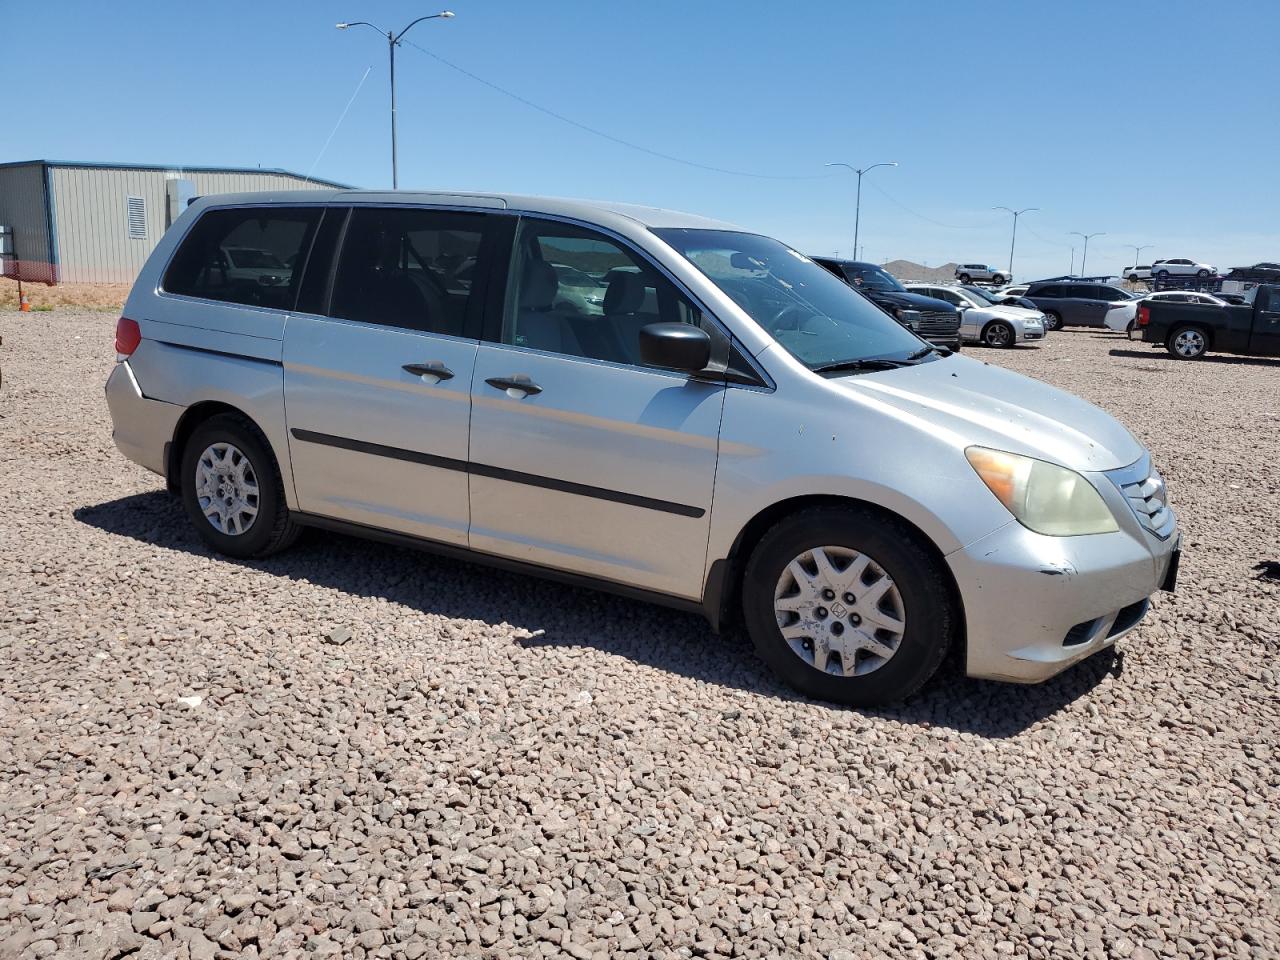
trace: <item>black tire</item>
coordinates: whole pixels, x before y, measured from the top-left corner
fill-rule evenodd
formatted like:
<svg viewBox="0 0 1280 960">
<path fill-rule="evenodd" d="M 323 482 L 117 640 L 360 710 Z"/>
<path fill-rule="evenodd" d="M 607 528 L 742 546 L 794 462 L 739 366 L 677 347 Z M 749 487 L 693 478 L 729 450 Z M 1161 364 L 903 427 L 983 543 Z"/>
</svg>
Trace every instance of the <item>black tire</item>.
<svg viewBox="0 0 1280 960">
<path fill-rule="evenodd" d="M 1168 279 L 1170 275 L 1167 270 L 1162 269 L 1162 270 L 1157 271 L 1156 275 L 1158 279 L 1164 280 Z"/>
<path fill-rule="evenodd" d="M 1137 274 L 1130 274 L 1127 279 L 1130 283 L 1134 283 L 1138 282 L 1139 278 Z"/>
<path fill-rule="evenodd" d="M 1003 274 L 996 273 L 993 277 L 991 281 L 993 285 L 999 286 L 1005 284 L 1005 278 Z"/>
<path fill-rule="evenodd" d="M 1051 331 L 1057 331 L 1062 329 L 1064 325 L 1061 315 L 1054 311 L 1045 311 L 1046 325 L 1047 329 Z"/>
<path fill-rule="evenodd" d="M 1132 340 L 1133 338 L 1133 334 L 1136 328 L 1135 320 L 1128 323 L 1125 331 L 1127 339 Z"/>
<path fill-rule="evenodd" d="M 871 706 L 899 701 L 916 693 L 934 674 L 943 661 L 961 622 L 943 566 L 920 541 L 918 534 L 902 522 L 865 508 L 851 507 L 815 507 L 798 512 L 773 526 L 754 548 L 744 574 L 742 588 L 744 622 L 758 654 L 781 680 L 812 698 L 853 706 Z M 851 677 L 823 672 L 801 658 L 783 637 L 774 608 L 774 592 L 787 565 L 806 551 L 823 546 L 846 547 L 868 556 L 892 578 L 901 598 L 905 628 L 894 654 L 869 673 Z"/>
<path fill-rule="evenodd" d="M 287 548 L 297 539 L 302 529 L 291 520 L 285 501 L 283 484 L 276 460 L 265 437 L 253 422 L 239 414 L 225 413 L 211 417 L 192 432 L 182 453 L 180 483 L 183 504 L 200 538 L 217 552 L 239 558 L 263 557 Z M 247 459 L 257 481 L 256 515 L 243 533 L 231 534 L 216 530 L 199 505 L 196 487 L 197 463 L 207 449 L 218 443 L 232 444 Z"/>
<path fill-rule="evenodd" d="M 1210 271 L 1202 269 L 1197 272 L 1197 278 L 1202 279 L 1207 279 L 1210 275 Z"/>
<path fill-rule="evenodd" d="M 971 283 L 971 276 L 966 273 L 962 273 L 959 277 L 960 283 L 967 285 Z"/>
<path fill-rule="evenodd" d="M 1208 351 L 1210 343 L 1208 334 L 1203 328 L 1188 324 L 1184 324 L 1174 328 L 1167 338 L 1165 346 L 1170 355 L 1179 360 L 1196 360 L 1202 358 Z"/>
<path fill-rule="evenodd" d="M 982 340 L 985 346 L 996 348 L 1011 348 L 1015 346 L 1016 340 L 1016 335 L 1011 326 L 1003 321 L 993 321 L 982 330 Z"/>
</svg>

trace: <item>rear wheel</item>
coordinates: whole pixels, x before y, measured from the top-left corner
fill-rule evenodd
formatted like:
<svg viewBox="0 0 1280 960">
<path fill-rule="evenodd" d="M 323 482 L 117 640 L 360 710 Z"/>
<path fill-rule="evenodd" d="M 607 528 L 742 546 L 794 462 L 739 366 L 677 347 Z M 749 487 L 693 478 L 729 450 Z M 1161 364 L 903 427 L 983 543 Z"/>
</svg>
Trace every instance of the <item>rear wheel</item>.
<svg viewBox="0 0 1280 960">
<path fill-rule="evenodd" d="M 1168 279 L 1170 275 L 1168 270 L 1162 269 L 1157 271 L 1156 275 L 1159 279 L 1164 280 Z"/>
<path fill-rule="evenodd" d="M 301 530 L 291 521 L 284 497 L 283 485 L 276 462 L 262 433 L 249 419 L 237 414 L 219 414 L 197 427 L 189 438 L 182 457 L 181 478 L 183 503 L 200 537 L 217 552 L 240 558 L 265 556 L 290 546 Z"/>
<path fill-rule="evenodd" d="M 1208 339 L 1203 329 L 1193 326 L 1181 326 L 1174 329 L 1170 334 L 1166 344 L 1167 351 L 1177 359 L 1190 360 L 1201 358 L 1207 351 L 1208 345 Z"/>
<path fill-rule="evenodd" d="M 743 579 L 743 616 L 757 653 L 782 680 L 809 696 L 842 704 L 868 706 L 900 700 L 917 691 L 935 673 L 944 658 L 959 620 L 952 595 L 940 564 L 906 525 L 863 508 L 816 507 L 794 514 L 771 529 L 753 551 Z"/>
<path fill-rule="evenodd" d="M 1126 335 L 1127 339 L 1132 340 L 1135 327 L 1135 321 L 1130 320 L 1126 327 Z"/>
<path fill-rule="evenodd" d="M 1056 331 L 1061 329 L 1064 324 L 1061 316 L 1057 312 L 1051 311 L 1045 311 L 1046 328 L 1051 331 Z"/>
</svg>

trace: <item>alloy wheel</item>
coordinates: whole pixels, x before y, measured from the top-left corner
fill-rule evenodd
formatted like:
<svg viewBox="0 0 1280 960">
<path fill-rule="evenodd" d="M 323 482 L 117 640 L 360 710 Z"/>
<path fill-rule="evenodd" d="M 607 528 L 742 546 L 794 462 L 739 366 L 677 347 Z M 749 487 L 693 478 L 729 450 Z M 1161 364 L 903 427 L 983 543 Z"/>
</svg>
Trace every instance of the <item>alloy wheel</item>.
<svg viewBox="0 0 1280 960">
<path fill-rule="evenodd" d="M 1185 358 L 1196 358 L 1205 351 L 1206 345 L 1204 334 L 1198 330 L 1188 329 L 1179 332 L 1174 341 L 1174 348 L 1178 355 Z"/>
</svg>

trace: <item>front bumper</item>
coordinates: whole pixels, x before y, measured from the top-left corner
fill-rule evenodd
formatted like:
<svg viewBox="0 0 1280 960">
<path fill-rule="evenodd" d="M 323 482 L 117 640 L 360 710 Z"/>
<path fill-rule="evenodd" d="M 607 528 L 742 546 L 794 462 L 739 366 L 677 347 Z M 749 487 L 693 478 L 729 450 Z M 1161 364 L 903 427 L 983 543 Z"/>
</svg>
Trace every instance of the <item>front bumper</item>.
<svg viewBox="0 0 1280 960">
<path fill-rule="evenodd" d="M 963 598 L 967 629 L 966 673 L 974 677 L 1032 683 L 1042 681 L 1111 644 L 1138 624 L 1146 612 L 1148 598 L 1165 584 L 1180 540 L 1176 532 L 1163 541 L 1126 522 L 1116 533 L 1074 537 L 1043 537 L 1013 521 L 993 533 L 946 557 Z"/>
<path fill-rule="evenodd" d="M 118 449 L 129 459 L 160 475 L 165 475 L 164 453 L 168 443 L 172 440 L 177 423 L 184 410 L 181 406 L 150 399 L 144 396 L 128 361 L 123 361 L 116 364 L 106 384 L 105 392 L 113 423 L 113 439 Z"/>
</svg>

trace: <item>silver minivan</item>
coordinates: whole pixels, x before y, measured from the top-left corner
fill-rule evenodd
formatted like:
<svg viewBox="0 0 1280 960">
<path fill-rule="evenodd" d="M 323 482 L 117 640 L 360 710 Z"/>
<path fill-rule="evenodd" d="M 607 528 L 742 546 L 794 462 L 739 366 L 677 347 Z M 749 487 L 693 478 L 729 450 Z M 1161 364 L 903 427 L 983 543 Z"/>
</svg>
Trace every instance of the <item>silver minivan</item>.
<svg viewBox="0 0 1280 960">
<path fill-rule="evenodd" d="M 1162 480 L 1144 447 L 1113 418 L 1071 394 L 925 343 L 794 248 L 735 226 L 663 210 L 532 197 L 334 191 L 220 196 L 196 201 L 164 236 L 139 276 L 117 328 L 117 364 L 106 386 L 117 445 L 126 456 L 167 478 L 207 545 L 232 557 L 259 557 L 284 548 L 310 526 L 431 549 L 705 613 L 713 628 L 742 622 L 762 659 L 788 683 L 817 698 L 858 705 L 897 700 L 918 690 L 956 647 L 970 676 L 1037 682 L 1112 643 L 1142 620 L 1152 593 L 1175 584 L 1179 539 Z"/>
</svg>

